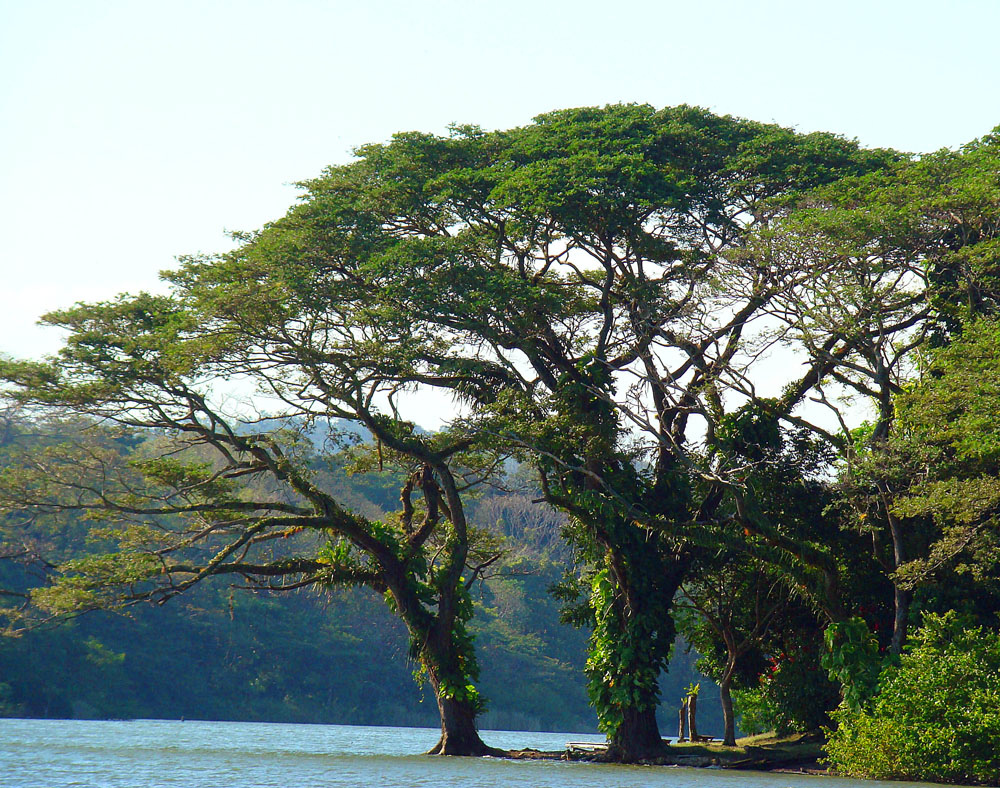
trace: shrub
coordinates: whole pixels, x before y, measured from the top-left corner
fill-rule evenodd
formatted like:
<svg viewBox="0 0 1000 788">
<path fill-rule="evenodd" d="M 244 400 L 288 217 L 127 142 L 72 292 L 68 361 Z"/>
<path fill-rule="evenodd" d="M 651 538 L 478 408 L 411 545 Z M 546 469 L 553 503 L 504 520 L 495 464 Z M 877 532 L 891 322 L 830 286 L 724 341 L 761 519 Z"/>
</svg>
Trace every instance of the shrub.
<svg viewBox="0 0 1000 788">
<path fill-rule="evenodd" d="M 1000 784 L 1000 636 L 997 632 L 964 625 L 953 612 L 942 616 L 926 615 L 924 627 L 915 634 L 913 646 L 902 657 L 898 667 L 887 667 L 881 675 L 879 693 L 865 705 L 852 708 L 844 703 L 833 715 L 838 725 L 827 745 L 828 758 L 839 773 L 854 777 L 929 780 L 962 783 Z"/>
<path fill-rule="evenodd" d="M 766 733 L 777 730 L 780 725 L 780 717 L 779 712 L 763 687 L 748 689 L 733 688 L 732 693 L 734 706 L 738 719 L 738 728 L 741 735 L 750 736 Z"/>
</svg>

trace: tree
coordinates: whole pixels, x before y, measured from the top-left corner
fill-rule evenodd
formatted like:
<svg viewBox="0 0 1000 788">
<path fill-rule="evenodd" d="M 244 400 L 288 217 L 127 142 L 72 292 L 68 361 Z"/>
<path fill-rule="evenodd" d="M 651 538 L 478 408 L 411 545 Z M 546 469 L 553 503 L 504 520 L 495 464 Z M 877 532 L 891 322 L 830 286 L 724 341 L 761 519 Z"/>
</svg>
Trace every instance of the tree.
<svg viewBox="0 0 1000 788">
<path fill-rule="evenodd" d="M 359 262 L 356 274 L 387 314 L 405 314 L 425 342 L 422 359 L 436 366 L 435 382 L 450 385 L 472 406 L 469 422 L 536 464 L 546 499 L 572 517 L 568 535 L 592 570 L 586 573 L 585 605 L 593 628 L 588 672 L 591 693 L 614 756 L 628 761 L 663 754 L 655 719 L 658 675 L 667 665 L 674 637 L 670 606 L 698 548 L 703 524 L 719 518 L 722 500 L 735 497 L 738 517 L 781 542 L 780 531 L 760 521 L 743 490 L 744 467 L 713 448 L 715 428 L 740 403 L 725 392 L 761 399 L 745 385 L 762 348 L 775 340 L 767 307 L 779 293 L 804 284 L 813 273 L 795 266 L 763 266 L 740 251 L 752 226 L 767 222 L 774 209 L 767 201 L 885 165 L 894 155 L 867 151 L 830 135 L 805 135 L 683 107 L 655 111 L 639 105 L 550 112 L 525 128 L 493 133 L 459 126 L 449 138 L 415 134 L 398 135 L 390 144 L 361 148 L 358 161 L 306 184 L 301 243 L 304 254 L 322 258 L 328 247 L 353 249 Z M 771 406 L 778 414 L 790 413 L 819 378 L 827 360 L 817 360 Z M 393 242 L 384 249 L 364 247 L 364 233 L 374 226 Z M 814 551 L 810 555 L 831 576 L 833 559 Z"/>
<path fill-rule="evenodd" d="M 787 601 L 787 591 L 779 579 L 768 575 L 764 566 L 751 567 L 737 555 L 721 557 L 715 570 L 703 572 L 697 580 L 685 583 L 681 588 L 682 600 L 678 607 L 688 609 L 693 615 L 681 629 L 690 643 L 704 655 L 698 668 L 719 684 L 724 723 L 723 745 L 735 746 L 735 718 L 732 696 L 733 683 L 740 680 L 744 660 L 750 653 L 758 650 L 765 635 Z"/>
<path fill-rule="evenodd" d="M 824 338 L 802 368 L 791 368 L 777 397 L 756 390 L 761 358 L 776 343 L 812 337 L 783 321 L 785 293 L 801 298 L 832 273 L 827 261 L 803 266 L 801 258 L 764 257 L 748 243 L 755 228 L 767 227 L 791 198 L 845 176 L 881 170 L 899 157 L 824 134 L 808 135 L 683 107 L 610 106 L 549 113 L 524 128 L 492 133 L 458 126 L 448 138 L 408 133 L 358 151 L 358 160 L 306 183 L 304 199 L 285 218 L 246 238 L 241 250 L 219 259 L 190 259 L 170 278 L 177 290 L 171 299 L 144 297 L 69 311 L 52 319 L 74 331 L 61 362 L 66 371 L 35 365 L 9 365 L 7 373 L 31 398 L 68 406 L 144 429 L 166 429 L 213 448 L 235 472 L 268 475 L 316 513 L 339 512 L 279 441 L 239 431 L 202 388 L 211 376 L 242 376 L 259 383 L 288 415 L 352 418 L 371 430 L 379 444 L 415 463 L 435 481 L 424 490 L 426 516 L 448 528 L 446 568 L 438 568 L 436 627 L 455 642 L 460 571 L 469 551 L 454 464 L 466 450 L 513 451 L 536 466 L 545 500 L 570 516 L 567 532 L 584 564 L 584 616 L 592 624 L 589 687 L 614 758 L 635 760 L 664 754 L 655 718 L 658 676 L 667 667 L 674 640 L 673 599 L 697 557 L 724 539 L 775 559 L 834 618 L 843 616 L 836 555 L 813 538 L 791 536 L 756 497 L 752 458 L 732 450 L 731 429 L 771 429 L 781 419 L 802 421 L 796 410 L 838 361 L 857 355 L 871 332 L 856 326 Z M 452 390 L 468 410 L 448 434 L 432 441 L 409 430 L 394 406 L 400 393 L 417 385 Z M 333 521 L 365 557 L 360 567 L 402 565 L 422 580 L 424 569 L 404 545 L 411 537 L 402 523 L 389 544 L 364 524 Z M 335 564 L 358 581 L 357 563 L 335 552 Z M 405 618 L 421 598 L 398 605 Z M 426 530 L 413 526 L 419 544 Z"/>
<path fill-rule="evenodd" d="M 897 398 L 898 418 L 897 430 L 887 456 L 910 473 L 907 485 L 901 485 L 893 502 L 893 512 L 901 518 L 922 519 L 933 524 L 933 538 L 922 555 L 916 556 L 899 570 L 900 578 L 912 587 L 963 574 L 984 587 L 995 584 L 1000 566 L 1000 426 L 1000 378 L 996 366 L 1000 355 L 1000 330 L 995 321 L 983 319 L 966 325 L 961 335 L 934 353 L 923 379 Z"/>
<path fill-rule="evenodd" d="M 883 171 L 841 181 L 808 194 L 760 232 L 753 243 L 754 253 L 769 264 L 798 265 L 814 272 L 810 280 L 779 295 L 771 306 L 772 314 L 786 326 L 784 336 L 817 370 L 807 392 L 816 404 L 813 414 L 785 413 L 781 419 L 818 435 L 849 467 L 857 471 L 860 453 L 877 452 L 887 439 L 893 421 L 893 398 L 912 371 L 913 351 L 925 342 L 930 311 L 926 296 L 926 278 L 918 229 L 922 219 L 911 203 L 898 204 L 891 186 L 897 182 L 895 173 Z M 886 559 L 880 532 L 874 542 L 874 556 L 885 565 L 887 576 L 906 559 L 903 529 L 884 505 L 890 495 L 888 479 L 868 476 L 873 500 L 888 533 L 889 555 Z M 836 564 L 827 562 L 821 604 L 829 621 L 843 621 L 848 617 Z M 859 446 L 848 409 L 853 396 L 871 405 L 876 417 Z M 897 586 L 895 590 L 896 631 L 902 633 L 909 604 L 909 593 Z M 808 566 L 812 561 L 792 543 L 786 551 L 791 559 Z M 823 425 L 823 408 L 828 411 L 835 426 Z M 880 201 L 870 197 L 881 189 L 890 199 Z"/>
<path fill-rule="evenodd" d="M 204 581 L 163 605 L 138 604 L 121 613 L 99 611 L 0 640 L 0 716 L 63 717 L 86 714 L 107 718 L 180 718 L 407 725 L 436 724 L 437 705 L 430 691 L 414 692 L 412 673 L 419 663 L 408 656 L 406 628 L 376 593 L 360 588 L 241 593 L 232 589 L 233 576 Z M 546 587 L 558 579 L 567 548 L 559 543 L 558 514 L 504 491 L 503 487 L 465 498 L 468 519 L 480 527 L 518 542 L 503 541 L 504 554 L 470 590 L 475 612 L 469 624 L 482 674 L 476 688 L 491 700 L 479 727 L 543 730 L 588 730 L 594 723 L 582 677 L 586 638 L 559 625 L 558 604 L 546 596 Z M 406 477 L 388 466 L 356 473 L 337 455 L 331 467 L 316 468 L 318 482 L 347 507 L 376 521 L 399 508 L 399 494 Z M 71 512 L 59 523 L 36 520 L 32 529 L 17 528 L 33 555 L 53 558 L 107 552 L 107 544 L 86 543 L 90 523 L 73 524 Z M 21 452 L 39 451 L 59 439 L 42 424 L 11 420 L 11 438 Z M 29 588 L 40 584 L 40 578 L 20 575 L 25 565 L 12 558 L 0 561 L 0 589 Z M 125 656 L 119 667 L 104 660 L 108 653 Z M 313 429 L 310 440 L 321 446 L 327 437 Z M 274 542 L 300 542 L 305 534 Z M 9 464 L 0 446 L 0 467 Z M 23 597 L 7 598 L 13 608 Z M 359 443 L 350 454 L 368 447 Z"/>
<path fill-rule="evenodd" d="M 112 302 L 77 306 L 44 318 L 70 332 L 58 356 L 45 362 L 4 362 L 0 367 L 9 397 L 35 410 L 79 414 L 83 425 L 47 451 L 27 453 L 3 472 L 3 507 L 29 525 L 40 517 L 68 512 L 89 515 L 105 551 L 59 563 L 52 585 L 32 591 L 32 600 L 55 615 L 168 599 L 211 577 L 233 576 L 251 588 L 277 591 L 344 584 L 365 585 L 382 593 L 410 630 L 411 651 L 436 693 L 443 733 L 433 752 L 468 755 L 494 752 L 480 740 L 474 721 L 483 704 L 473 683 L 478 670 L 467 624 L 472 611 L 468 588 L 492 557 L 477 550 L 461 495 L 493 470 L 498 458 L 476 451 L 474 434 L 421 434 L 397 414 L 398 396 L 417 373 L 409 369 L 406 342 L 383 323 L 371 324 L 334 267 L 312 267 L 297 258 L 263 272 L 256 268 L 262 242 L 249 240 L 239 250 L 214 260 L 191 260 L 175 276 L 172 296 L 124 296 Z M 378 522 L 348 510 L 324 487 L 320 466 L 323 452 L 307 439 L 310 428 L 344 418 L 372 432 L 379 460 L 402 470 L 401 512 Z M 237 377 L 254 385 L 273 409 L 265 419 L 246 406 L 229 406 L 215 385 Z M 277 228 L 266 239 L 275 249 Z"/>
<path fill-rule="evenodd" d="M 801 587 L 799 571 L 789 570 L 784 551 L 748 534 L 738 542 L 723 528 L 717 528 L 718 549 L 698 562 L 682 586 L 678 605 L 684 637 L 704 656 L 698 666 L 719 684 L 724 716 L 724 744 L 735 745 L 735 719 L 732 689 L 748 690 L 757 686 L 768 661 L 775 669 L 788 668 L 792 661 L 808 666 L 809 656 L 799 652 L 810 634 L 818 633 L 819 623 L 802 608 L 801 598 L 811 598 Z M 783 537 L 790 540 L 821 542 L 834 555 L 851 552 L 852 545 L 843 543 L 836 520 L 829 513 L 834 496 L 825 477 L 834 456 L 829 446 L 803 428 L 781 430 L 777 420 L 748 406 L 722 422 L 718 431 L 719 445 L 731 459 L 742 458 L 748 467 L 744 483 L 765 518 L 777 524 Z M 799 643 L 791 642 L 775 631 L 793 623 Z M 838 561 L 838 575 L 848 574 L 845 560 Z"/>
<path fill-rule="evenodd" d="M 996 312 L 995 266 L 1000 198 L 995 175 L 1000 162 L 995 134 L 955 151 L 944 151 L 857 178 L 848 178 L 814 191 L 794 203 L 756 237 L 753 250 L 764 261 L 797 261 L 821 274 L 804 288 L 790 291 L 777 299 L 774 310 L 809 359 L 826 361 L 813 387 L 815 401 L 828 408 L 839 428 L 824 430 L 817 420 L 797 421 L 825 439 L 841 455 L 840 488 L 851 510 L 851 527 L 871 539 L 872 555 L 893 587 L 894 609 L 889 651 L 900 654 L 915 587 L 905 567 L 925 555 L 936 538 L 931 523 L 916 510 L 897 505 L 919 471 L 896 447 L 905 431 L 897 422 L 900 399 L 926 366 L 928 348 L 950 341 L 968 319 Z M 872 417 L 866 426 L 850 425 L 852 401 L 838 398 L 837 392 L 850 394 L 869 406 Z"/>
</svg>

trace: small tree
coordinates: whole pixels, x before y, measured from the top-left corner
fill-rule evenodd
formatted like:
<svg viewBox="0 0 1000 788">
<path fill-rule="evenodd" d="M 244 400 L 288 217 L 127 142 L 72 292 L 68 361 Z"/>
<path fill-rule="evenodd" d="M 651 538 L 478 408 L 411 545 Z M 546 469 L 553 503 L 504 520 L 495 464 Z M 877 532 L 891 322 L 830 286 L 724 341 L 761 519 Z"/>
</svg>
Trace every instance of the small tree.
<svg viewBox="0 0 1000 788">
<path fill-rule="evenodd" d="M 757 653 L 767 632 L 788 601 L 787 591 L 779 579 L 763 565 L 738 554 L 719 554 L 711 569 L 706 569 L 682 586 L 679 607 L 690 614 L 682 618 L 681 629 L 688 641 L 704 655 L 697 667 L 719 684 L 724 723 L 723 745 L 735 746 L 735 718 L 732 695 L 734 682 L 738 683 L 746 672 L 745 658 Z"/>
</svg>

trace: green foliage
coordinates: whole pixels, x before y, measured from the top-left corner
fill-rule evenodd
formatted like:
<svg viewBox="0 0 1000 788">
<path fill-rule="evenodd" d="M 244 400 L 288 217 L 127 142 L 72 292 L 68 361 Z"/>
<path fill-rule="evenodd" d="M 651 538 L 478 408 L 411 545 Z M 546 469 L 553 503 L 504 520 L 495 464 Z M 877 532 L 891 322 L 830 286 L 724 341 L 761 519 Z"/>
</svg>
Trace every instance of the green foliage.
<svg viewBox="0 0 1000 788">
<path fill-rule="evenodd" d="M 826 680 L 815 658 L 803 653 L 792 656 L 786 654 L 781 657 L 771 672 L 764 675 L 760 685 L 763 695 L 760 702 L 770 715 L 768 728 L 780 734 L 817 730 L 829 722 L 828 711 L 836 705 L 837 687 Z"/>
<path fill-rule="evenodd" d="M 881 664 L 878 645 L 867 624 L 860 618 L 855 617 L 846 621 L 833 623 L 827 627 L 824 633 L 824 641 L 827 651 L 821 656 L 821 666 L 829 672 L 831 680 L 837 681 L 843 689 L 844 703 L 851 709 L 857 709 L 876 692 Z"/>
<path fill-rule="evenodd" d="M 910 584 L 940 576 L 947 570 L 969 575 L 975 581 L 990 584 L 1000 566 L 1000 522 L 996 513 L 1000 504 L 1000 382 L 997 360 L 1000 356 L 1000 325 L 986 319 L 966 325 L 961 335 L 935 352 L 926 377 L 898 398 L 899 428 L 891 447 L 894 460 L 913 475 L 893 506 L 900 517 L 922 518 L 934 524 L 935 537 L 927 552 L 902 569 L 900 575 Z"/>
<path fill-rule="evenodd" d="M 839 686 L 830 680 L 819 662 L 823 653 L 823 629 L 814 612 L 793 599 L 788 601 L 777 611 L 769 629 L 757 642 L 758 649 L 747 654 L 743 671 L 738 676 L 733 689 L 733 701 L 740 728 L 744 733 L 773 731 L 782 734 L 816 731 L 823 725 L 829 724 L 828 712 L 839 702 Z"/>
<path fill-rule="evenodd" d="M 621 600 L 616 599 L 617 589 L 609 580 L 606 570 L 594 575 L 591 584 L 591 607 L 595 612 L 595 625 L 591 635 L 586 670 L 589 694 L 598 713 L 601 730 L 613 738 L 621 724 L 623 711 L 628 708 L 643 710 L 656 709 L 659 695 L 658 681 L 660 672 L 666 665 L 673 642 L 673 631 L 667 628 L 664 616 L 667 611 L 645 608 L 639 616 L 633 614 L 626 621 L 620 611 Z M 665 653 L 660 644 L 664 638 L 670 638 Z"/>
<path fill-rule="evenodd" d="M 739 719 L 738 726 L 743 735 L 750 736 L 776 731 L 786 726 L 781 712 L 776 706 L 764 687 L 753 687 L 751 688 L 736 688 L 732 691 L 733 703 Z"/>
<path fill-rule="evenodd" d="M 744 406 L 738 410 L 721 418 L 715 430 L 715 437 L 718 448 L 751 460 L 760 461 L 780 450 L 783 442 L 778 420 L 774 414 L 757 403 L 752 403 Z M 774 403 L 768 403 L 772 408 Z"/>
<path fill-rule="evenodd" d="M 837 725 L 826 748 L 831 762 L 844 775 L 870 778 L 922 780 L 996 785 L 1000 779 L 1000 753 L 996 745 L 1000 738 L 1000 636 L 994 631 L 972 626 L 951 613 L 943 616 L 926 615 L 924 626 L 914 635 L 912 647 L 902 657 L 899 666 L 888 666 L 881 675 L 879 692 L 867 705 L 852 708 L 844 704 L 834 715 Z"/>
</svg>

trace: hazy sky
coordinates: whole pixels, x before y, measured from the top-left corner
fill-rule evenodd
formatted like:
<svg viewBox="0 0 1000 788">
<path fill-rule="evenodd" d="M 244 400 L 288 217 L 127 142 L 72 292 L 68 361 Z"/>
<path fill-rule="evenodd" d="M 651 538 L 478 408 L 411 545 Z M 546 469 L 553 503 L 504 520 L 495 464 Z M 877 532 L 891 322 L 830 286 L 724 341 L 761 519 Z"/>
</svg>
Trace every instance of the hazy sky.
<svg viewBox="0 0 1000 788">
<path fill-rule="evenodd" d="M 867 144 L 921 152 L 960 145 L 1000 124 L 1000 0 L 781 1 L 645 2 L 420 0 L 398 1 L 111 0 L 0 0 L 0 352 L 26 357 L 54 350 L 59 338 L 32 325 L 48 309 L 158 286 L 156 274 L 180 254 L 226 249 L 226 230 L 251 229 L 281 215 L 297 194 L 290 184 L 350 158 L 351 148 L 405 130 L 443 131 L 450 122 L 472 122 L 491 129 L 521 125 L 540 112 L 563 107 L 635 101 L 659 106 L 686 103 L 808 131 L 829 129 Z"/>
</svg>

